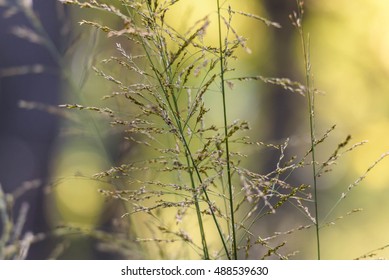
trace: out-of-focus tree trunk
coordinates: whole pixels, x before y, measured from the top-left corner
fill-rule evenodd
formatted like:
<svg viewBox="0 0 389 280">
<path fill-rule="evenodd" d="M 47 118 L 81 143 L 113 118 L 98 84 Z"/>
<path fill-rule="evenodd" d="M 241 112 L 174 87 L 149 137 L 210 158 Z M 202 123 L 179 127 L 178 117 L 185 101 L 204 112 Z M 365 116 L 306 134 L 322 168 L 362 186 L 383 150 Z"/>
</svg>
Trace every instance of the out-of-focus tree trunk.
<svg viewBox="0 0 389 280">
<path fill-rule="evenodd" d="M 262 2 L 269 18 L 281 24 L 282 28 L 278 29 L 269 29 L 270 34 L 267 39 L 270 40 L 271 52 L 269 62 L 266 66 L 266 75 L 279 78 L 288 78 L 294 81 L 301 81 L 301 73 L 298 66 L 302 58 L 296 47 L 296 41 L 297 31 L 293 25 L 289 17 L 297 8 L 295 1 L 283 0 L 269 0 Z M 294 93 L 288 91 L 279 86 L 269 86 L 265 97 L 266 109 L 265 117 L 268 124 L 265 139 L 266 142 L 275 143 L 282 143 L 288 138 L 291 140 L 286 151 L 286 155 L 287 161 L 291 156 L 297 154 L 293 150 L 293 144 L 300 141 L 302 137 L 295 138 L 302 133 L 298 131 L 305 122 L 306 105 L 304 98 Z M 272 171 L 279 158 L 279 153 L 274 154 L 272 150 L 263 155 L 262 159 L 264 163 L 263 172 L 267 172 Z"/>
<path fill-rule="evenodd" d="M 295 39 L 296 32 L 288 16 L 297 9 L 295 1 L 285 0 L 268 0 L 263 2 L 270 18 L 281 24 L 282 29 L 272 29 L 273 33 L 271 38 L 272 42 L 272 52 L 271 64 L 268 66 L 272 68 L 272 77 L 288 78 L 298 81 L 299 75 L 296 65 L 297 57 L 296 59 Z M 271 87 L 271 92 L 268 99 L 269 107 L 273 109 L 268 112 L 269 116 L 268 118 L 273 122 L 268 137 L 275 140 L 280 140 L 295 134 L 296 124 L 299 117 L 301 117 L 301 108 L 305 108 L 303 100 L 297 96 L 286 91 L 280 87 Z"/>
<path fill-rule="evenodd" d="M 25 182 L 39 180 L 39 188 L 25 192 L 16 202 L 13 216 L 16 220 L 21 204 L 27 202 L 29 206 L 27 217 L 23 232 L 43 232 L 47 230 L 47 224 L 45 218 L 43 188 L 48 176 L 50 154 L 57 131 L 57 117 L 42 110 L 28 110 L 19 107 L 21 100 L 51 105 L 57 104 L 59 97 L 61 75 L 58 63 L 45 45 L 41 43 L 34 43 L 27 39 L 15 36 L 19 29 L 19 35 L 23 37 L 22 30 L 26 28 L 36 30 L 28 16 L 20 9 L 14 14 L 10 16 L 10 6 L 0 8 L 0 182 L 4 191 L 9 193 L 13 192 Z M 60 33 L 61 26 L 57 0 L 35 0 L 32 7 L 49 38 L 48 39 L 60 50 Z M 32 246 L 27 257 L 33 259 L 45 258 L 44 242 Z M 7 1 L 16 7 L 18 1 Z M 33 36 L 33 33 L 27 33 L 26 36 Z"/>
</svg>

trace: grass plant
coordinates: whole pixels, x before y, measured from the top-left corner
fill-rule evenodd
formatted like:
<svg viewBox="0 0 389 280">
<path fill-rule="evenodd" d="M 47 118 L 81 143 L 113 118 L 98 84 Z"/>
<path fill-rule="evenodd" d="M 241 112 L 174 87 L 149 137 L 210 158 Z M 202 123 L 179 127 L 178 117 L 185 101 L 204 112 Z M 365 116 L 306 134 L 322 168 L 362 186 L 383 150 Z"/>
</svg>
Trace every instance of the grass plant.
<svg viewBox="0 0 389 280">
<path fill-rule="evenodd" d="M 288 236 L 313 229 L 316 241 L 317 260 L 322 258 L 321 229 L 341 219 L 336 218 L 329 222 L 334 210 L 352 189 L 388 154 L 384 154 L 354 182 L 327 213 L 323 213 L 319 204 L 319 178 L 328 172 L 341 156 L 361 146 L 364 142 L 352 144 L 348 135 L 323 162 L 318 160 L 316 152 L 334 130 L 334 125 L 320 135 L 315 129 L 315 96 L 319 91 L 314 88 L 309 39 L 303 28 L 303 3 L 297 0 L 296 12 L 291 12 L 291 20 L 300 37 L 305 75 L 303 84 L 284 77 L 247 76 L 237 77 L 235 65 L 241 51 L 250 52 L 246 39 L 235 30 L 231 20 L 238 15 L 253 20 L 253 26 L 265 25 L 269 28 L 281 28 L 280 24 L 264 17 L 235 9 L 226 2 L 213 0 L 214 12 L 205 14 L 182 33 L 167 20 L 170 10 L 181 1 L 140 0 L 136 1 L 121 0 L 114 4 L 98 1 L 61 0 L 62 3 L 109 14 L 116 17 L 121 25 L 120 29 L 100 21 L 82 20 L 80 24 L 98 30 L 115 42 L 116 53 L 92 67 L 96 74 L 111 83 L 114 89 L 102 98 L 115 108 L 91 106 L 83 98 L 76 103 L 62 104 L 61 108 L 92 112 L 89 123 L 97 130 L 95 115 L 110 124 L 113 130 L 121 132 L 123 145 L 132 147 L 115 165 L 88 178 L 105 185 L 97 190 L 108 200 L 120 202 L 124 210 L 120 220 L 130 220 L 131 235 L 79 230 L 98 239 L 105 245 L 127 257 L 159 258 L 238 259 L 247 258 L 270 259 L 290 259 L 298 253 L 289 249 L 286 240 Z M 251 125 L 245 120 L 230 120 L 228 102 L 234 83 L 254 81 L 282 88 L 299 98 L 305 97 L 308 109 L 310 143 L 303 154 L 287 159 L 286 152 L 289 147 L 289 138 L 277 143 L 265 143 L 251 139 L 246 135 Z M 245 167 L 247 147 L 271 150 L 278 154 L 278 160 L 265 175 Z M 277 220 L 284 208 L 292 211 L 292 215 L 303 217 L 304 222 L 283 231 L 267 232 L 261 224 L 266 225 L 266 220 Z M 297 184 L 291 180 L 292 174 L 304 171 L 310 169 L 312 183 Z M 209 95 L 216 95 L 219 99 L 222 114 L 215 121 L 215 105 L 207 102 Z M 216 26 L 217 35 L 216 45 L 209 39 L 211 26 Z M 3 221 L 7 221 L 5 208 L 0 196 L 0 211 Z M 349 215 L 360 211 L 356 209 L 346 213 Z M 53 53 L 51 43 L 46 46 Z M 42 33 L 41 26 L 37 24 L 36 28 Z M 4 249 L 4 245 L 0 250 L 0 258 Z M 132 250 L 140 250 L 136 255 Z M 366 258 L 370 253 L 359 257 Z"/>
<path fill-rule="evenodd" d="M 95 175 L 95 179 L 108 181 L 112 188 L 99 190 L 106 196 L 132 204 L 132 209 L 125 213 L 124 217 L 131 216 L 134 224 L 138 221 L 137 215 L 141 213 L 151 217 L 147 227 L 152 236 L 144 237 L 147 231 L 141 230 L 136 241 L 157 244 L 161 258 L 177 258 L 189 256 L 168 255 L 170 244 L 178 242 L 191 248 L 200 259 L 236 259 L 250 256 L 250 251 L 259 246 L 256 257 L 287 259 L 295 254 L 285 249 L 286 242 L 280 237 L 314 227 L 316 241 L 317 259 L 321 259 L 320 229 L 327 223 L 320 224 L 318 178 L 330 168 L 341 155 L 363 144 L 357 143 L 343 151 L 348 146 L 350 138 L 341 143 L 326 161 L 319 163 L 315 152 L 335 128 L 335 125 L 317 139 L 315 127 L 315 96 L 318 90 L 314 88 L 310 54 L 309 38 L 303 28 L 303 1 L 297 1 L 296 11 L 290 17 L 300 36 L 305 74 L 305 83 L 300 83 L 287 78 L 249 77 L 233 77 L 234 70 L 229 63 L 238 57 L 238 50 L 249 51 L 244 37 L 239 35 L 232 25 L 232 17 L 239 15 L 274 28 L 281 28 L 279 24 L 260 16 L 237 10 L 226 3 L 215 0 L 215 13 L 204 15 L 183 33 L 171 25 L 166 19 L 170 9 L 180 1 L 120 1 L 118 6 L 110 5 L 97 1 L 62 0 L 64 3 L 114 14 L 123 22 L 123 28 L 119 30 L 93 21 L 82 21 L 81 24 L 88 25 L 107 33 L 108 37 L 117 37 L 128 41 L 127 46 L 116 44 L 118 55 L 107 59 L 104 63 L 118 63 L 128 76 L 136 77 L 137 83 L 129 84 L 121 77 L 116 77 L 100 69 L 95 68 L 96 73 L 114 84 L 119 89 L 105 99 L 120 98 L 120 102 L 127 102 L 131 112 L 123 116 L 120 111 L 108 110 L 112 126 L 124 126 L 125 139 L 135 146 L 145 146 L 145 158 L 127 159 L 121 165 Z M 246 121 L 229 121 L 228 94 L 226 86 L 233 87 L 233 82 L 256 80 L 281 87 L 293 93 L 305 96 L 308 109 L 310 144 L 304 156 L 285 160 L 285 153 L 289 139 L 277 145 L 251 141 L 244 133 L 250 128 Z M 265 237 L 254 225 L 259 225 L 266 216 L 276 216 L 285 205 L 292 205 L 297 211 L 296 215 L 304 215 L 309 223 L 282 232 L 277 232 Z M 273 170 L 265 175 L 243 168 L 242 161 L 246 155 L 240 152 L 247 145 L 254 145 L 279 151 L 279 159 Z M 222 126 L 216 126 L 208 116 L 212 108 L 206 102 L 208 94 L 217 94 L 221 96 Z M 311 167 L 312 183 L 294 185 L 289 179 L 291 174 L 307 167 Z M 217 45 L 210 45 L 207 36 L 213 23 L 217 26 Z M 115 180 L 125 180 L 127 188 L 119 188 Z M 68 108 L 89 109 L 85 106 L 69 104 L 64 106 Z M 194 215 L 197 227 L 192 227 Z M 209 238 L 216 232 L 217 238 Z"/>
<path fill-rule="evenodd" d="M 233 14 L 239 14 L 261 22 L 273 27 L 280 27 L 277 23 L 249 13 L 233 10 L 231 6 L 222 6 L 216 1 L 216 20 L 218 28 L 218 46 L 207 46 L 204 38 L 213 15 L 206 15 L 187 31 L 185 37 L 165 22 L 165 15 L 177 1 L 168 2 L 146 1 L 134 2 L 122 1 L 122 9 L 97 2 L 62 1 L 66 3 L 78 5 L 82 8 L 92 8 L 114 14 L 123 19 L 125 28 L 120 31 L 92 21 L 82 21 L 81 24 L 87 24 L 106 32 L 110 36 L 126 37 L 134 46 L 141 46 L 139 53 L 129 54 L 120 44 L 116 45 L 121 57 L 112 57 L 106 61 L 116 61 L 142 80 L 143 84 L 129 85 L 100 70 L 95 69 L 99 75 L 116 84 L 121 91 L 110 97 L 122 95 L 132 104 L 133 121 L 123 119 L 111 110 L 112 125 L 132 125 L 125 132 L 131 134 L 126 138 L 138 145 L 143 145 L 157 151 L 157 156 L 142 162 L 148 170 L 152 164 L 156 164 L 155 171 L 177 172 L 178 183 L 145 180 L 137 178 L 132 180 L 131 185 L 136 182 L 146 194 L 155 194 L 138 197 L 139 191 L 135 191 L 131 198 L 135 203 L 132 213 L 143 212 L 151 215 L 157 220 L 164 216 L 161 212 L 173 207 L 189 216 L 192 209 L 196 214 L 201 246 L 190 236 L 193 232 L 180 227 L 177 232 L 161 224 L 156 227 L 161 231 L 180 238 L 183 242 L 193 246 L 200 258 L 210 259 L 209 233 L 205 231 L 205 219 L 210 215 L 222 248 L 212 258 L 238 259 L 238 252 L 256 245 L 267 248 L 264 258 L 275 255 L 282 259 L 288 258 L 277 251 L 286 244 L 270 245 L 269 239 L 254 237 L 254 243 L 250 227 L 266 215 L 273 215 L 285 202 L 294 200 L 303 208 L 301 200 L 306 200 L 309 194 L 305 192 L 307 185 L 292 186 L 280 176 L 289 169 L 300 168 L 292 162 L 281 169 L 282 153 L 277 170 L 265 175 L 257 174 L 239 166 L 241 154 L 230 151 L 230 144 L 234 143 L 239 151 L 239 145 L 247 145 L 251 144 L 247 137 L 235 135 L 248 129 L 247 121 L 228 123 L 227 93 L 225 86 L 227 82 L 226 77 L 233 70 L 228 68 L 229 61 L 234 58 L 235 51 L 240 48 L 247 49 L 245 39 L 237 34 L 231 24 Z M 204 101 L 204 95 L 219 92 L 222 98 L 223 127 L 205 126 L 209 121 L 207 117 L 208 108 Z M 118 168 L 114 168 L 96 175 L 97 179 L 110 178 L 120 175 L 128 176 L 129 172 L 144 167 L 134 167 L 135 163 L 127 163 Z M 111 191 L 101 190 L 105 195 L 128 200 L 127 190 L 117 190 Z M 293 83 L 287 80 L 262 79 L 283 86 Z M 204 73 L 197 84 L 192 84 L 201 69 Z M 67 104 L 68 108 L 89 109 L 80 105 Z M 287 143 L 272 147 L 282 152 Z M 140 69 L 141 59 L 146 60 L 147 69 Z M 150 242 L 161 242 L 161 238 L 149 238 Z M 252 209 L 242 206 L 247 203 L 252 204 Z M 153 201 L 149 206 L 145 206 L 147 200 Z M 241 220 L 240 224 L 235 222 L 238 216 Z M 242 247 L 242 240 L 246 240 L 247 244 Z M 300 88 L 304 88 L 300 84 L 292 82 Z M 162 141 L 161 135 L 170 141 Z M 160 199 L 154 201 L 157 193 Z M 184 197 L 182 201 L 176 201 L 180 197 Z M 238 80 L 250 79 L 248 76 Z M 168 147 L 158 148 L 162 144 Z"/>
</svg>

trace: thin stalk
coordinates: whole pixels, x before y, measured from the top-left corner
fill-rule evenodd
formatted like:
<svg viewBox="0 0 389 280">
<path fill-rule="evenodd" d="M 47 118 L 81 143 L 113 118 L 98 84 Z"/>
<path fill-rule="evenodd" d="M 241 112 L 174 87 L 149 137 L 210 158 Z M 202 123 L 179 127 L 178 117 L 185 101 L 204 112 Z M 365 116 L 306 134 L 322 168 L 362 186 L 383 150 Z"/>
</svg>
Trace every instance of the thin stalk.
<svg viewBox="0 0 389 280">
<path fill-rule="evenodd" d="M 190 159 L 187 151 L 185 149 L 185 157 L 187 162 L 189 177 L 190 175 L 191 184 L 194 194 L 193 194 L 195 202 L 196 213 L 198 221 L 200 233 L 201 235 L 201 240 L 203 249 L 204 257 L 205 261 L 210 259 L 208 249 L 204 227 L 202 219 L 198 196 L 196 191 L 194 178 L 193 175 L 193 171 L 190 165 Z"/>
<path fill-rule="evenodd" d="M 219 39 L 219 46 L 220 66 L 221 88 L 222 97 L 223 103 L 223 113 L 224 125 L 225 143 L 226 151 L 227 171 L 227 175 L 229 194 L 229 203 L 231 220 L 232 234 L 232 250 L 233 256 L 235 260 L 238 258 L 237 255 L 236 236 L 235 227 L 234 208 L 233 193 L 232 187 L 231 172 L 229 150 L 228 132 L 227 109 L 226 102 L 225 83 L 224 72 L 225 74 L 224 66 L 225 60 L 224 62 L 223 49 L 222 39 L 221 22 L 221 18 L 220 5 L 219 0 L 217 0 L 218 27 Z"/>
<path fill-rule="evenodd" d="M 297 26 L 299 31 L 301 42 L 303 50 L 304 61 L 305 75 L 305 80 L 307 92 L 307 96 L 309 115 L 310 142 L 311 146 L 312 164 L 313 185 L 314 193 L 315 224 L 316 239 L 317 255 L 317 259 L 320 260 L 321 259 L 320 244 L 320 238 L 319 215 L 318 204 L 317 183 L 316 168 L 315 145 L 315 128 L 314 105 L 314 93 L 312 88 L 311 71 L 310 57 L 309 48 L 309 35 L 308 38 L 308 42 L 306 42 L 302 25 L 301 26 L 301 21 L 303 13 L 302 8 L 302 4 L 297 0 L 298 9 L 299 17 L 300 22 L 297 22 Z"/>
<path fill-rule="evenodd" d="M 2 224 L 2 232 L 0 232 L 0 259 L 5 259 L 5 253 L 4 253 L 7 242 L 10 238 L 12 228 L 12 224 L 9 221 L 9 217 L 7 211 L 7 205 L 5 194 L 2 189 L 1 183 L 0 185 L 0 220 Z"/>
</svg>

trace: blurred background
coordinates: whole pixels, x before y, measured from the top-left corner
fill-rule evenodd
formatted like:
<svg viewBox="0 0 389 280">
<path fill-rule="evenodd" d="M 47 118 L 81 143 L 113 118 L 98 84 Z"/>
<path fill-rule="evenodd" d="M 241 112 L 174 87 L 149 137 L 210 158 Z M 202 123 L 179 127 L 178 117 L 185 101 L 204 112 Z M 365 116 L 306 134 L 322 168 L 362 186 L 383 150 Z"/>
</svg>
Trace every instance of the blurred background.
<svg viewBox="0 0 389 280">
<path fill-rule="evenodd" d="M 54 0 L 35 0 L 31 1 L 0 1 L 0 185 L 4 193 L 12 193 L 15 198 L 11 219 L 15 221 L 26 220 L 16 239 L 26 240 L 28 232 L 45 233 L 53 232 L 32 243 L 25 257 L 32 259 L 60 258 L 65 259 L 90 259 L 123 258 L 110 245 L 109 238 L 102 233 L 119 228 L 130 237 L 132 228 L 119 217 L 126 211 L 118 202 L 106 201 L 97 190 L 105 187 L 89 177 L 123 161 L 124 156 L 136 152 L 122 142 L 120 132 L 110 129 L 108 121 L 89 112 L 59 109 L 58 104 L 86 104 L 93 106 L 126 109 L 123 104 L 102 100 L 113 88 L 92 70 L 92 66 L 105 67 L 101 61 L 111 56 L 119 39 L 106 37 L 103 33 L 76 23 L 82 19 L 94 20 L 112 26 L 122 24 L 119 20 L 106 14 L 61 4 Z M 351 134 L 350 146 L 365 140 L 369 141 L 343 156 L 333 170 L 319 179 L 319 205 L 321 213 L 328 213 L 348 186 L 360 177 L 381 155 L 389 150 L 389 142 L 386 138 L 389 132 L 389 79 L 389 3 L 380 0 L 364 1 L 320 1 L 306 0 L 303 25 L 310 38 L 310 53 L 315 86 L 321 91 L 316 98 L 316 129 L 318 135 L 323 135 L 332 125 L 337 127 L 318 149 L 319 160 L 326 160 L 340 144 Z M 239 52 L 239 58 L 234 64 L 236 76 L 286 77 L 298 81 L 304 82 L 304 65 L 300 39 L 289 18 L 296 9 L 296 1 L 284 0 L 244 1 L 225 1 L 235 9 L 259 15 L 279 23 L 283 28 L 272 28 L 248 18 L 235 15 L 232 24 L 237 32 L 248 39 L 247 45 L 253 53 Z M 383 159 L 334 211 L 328 221 L 345 216 L 334 225 L 322 229 L 322 259 L 354 259 L 389 243 L 389 225 L 387 221 L 389 192 L 389 161 Z M 277 87 L 257 82 L 238 83 L 227 98 L 231 108 L 229 119 L 247 119 L 253 128 L 249 133 L 254 140 L 270 143 L 281 143 L 290 138 L 287 156 L 304 154 L 309 146 L 308 108 L 304 98 Z M 178 29 L 186 30 L 194 21 L 216 10 L 209 0 L 181 1 L 167 13 L 166 20 Z M 313 231 L 306 231 L 288 237 L 289 251 L 298 250 L 295 259 L 312 259 L 316 258 Z M 258 172 L 267 172 L 273 168 L 277 159 L 269 151 L 261 150 L 250 155 L 251 169 Z M 305 223 L 286 211 L 281 219 L 267 225 L 270 230 L 284 231 Z M 309 173 L 301 172 L 291 178 L 297 183 L 310 183 Z M 62 226 L 69 224 L 86 235 L 77 234 L 68 229 L 61 232 Z M 389 250 L 381 250 L 374 258 L 389 258 Z M 129 247 L 126 257 L 139 258 L 138 254 Z M 345 214 L 360 207 L 362 211 L 349 216 Z M 211 26 L 207 34 L 211 39 L 216 30 Z M 95 239 L 106 241 L 102 247 Z M 218 103 L 209 106 L 217 111 Z M 95 230 L 102 234 L 97 239 Z"/>
</svg>

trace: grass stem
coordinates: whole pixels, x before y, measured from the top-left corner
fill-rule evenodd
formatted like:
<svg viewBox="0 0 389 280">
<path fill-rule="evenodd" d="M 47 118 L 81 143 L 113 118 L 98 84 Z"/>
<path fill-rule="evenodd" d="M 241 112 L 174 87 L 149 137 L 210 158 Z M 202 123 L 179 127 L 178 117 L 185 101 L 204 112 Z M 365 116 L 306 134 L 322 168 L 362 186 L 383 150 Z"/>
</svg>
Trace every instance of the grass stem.
<svg viewBox="0 0 389 280">
<path fill-rule="evenodd" d="M 225 84 L 225 80 L 224 76 L 225 72 L 224 66 L 225 62 L 224 60 L 222 39 L 221 20 L 221 9 L 220 5 L 219 0 L 217 0 L 218 27 L 219 43 L 220 70 L 221 86 L 221 90 L 223 102 L 223 110 L 224 128 L 225 140 L 227 172 L 227 176 L 229 192 L 229 202 L 232 233 L 232 251 L 234 259 L 238 259 L 237 254 L 236 237 L 235 226 L 233 192 L 231 176 L 230 158 L 229 151 L 228 129 L 227 112 L 226 99 Z"/>
<path fill-rule="evenodd" d="M 306 95 L 308 103 L 309 117 L 310 143 L 311 147 L 312 163 L 313 187 L 314 193 L 315 226 L 316 243 L 317 251 L 317 259 L 320 260 L 321 258 L 320 234 L 319 217 L 318 203 L 317 184 L 316 161 L 315 150 L 316 143 L 315 136 L 315 129 L 314 92 L 312 82 L 311 68 L 310 57 L 310 45 L 309 34 L 306 41 L 302 23 L 303 9 L 301 1 L 297 0 L 298 12 L 298 17 L 296 22 L 297 28 L 298 28 L 302 46 L 304 59 L 305 81 L 306 85 Z"/>
</svg>

